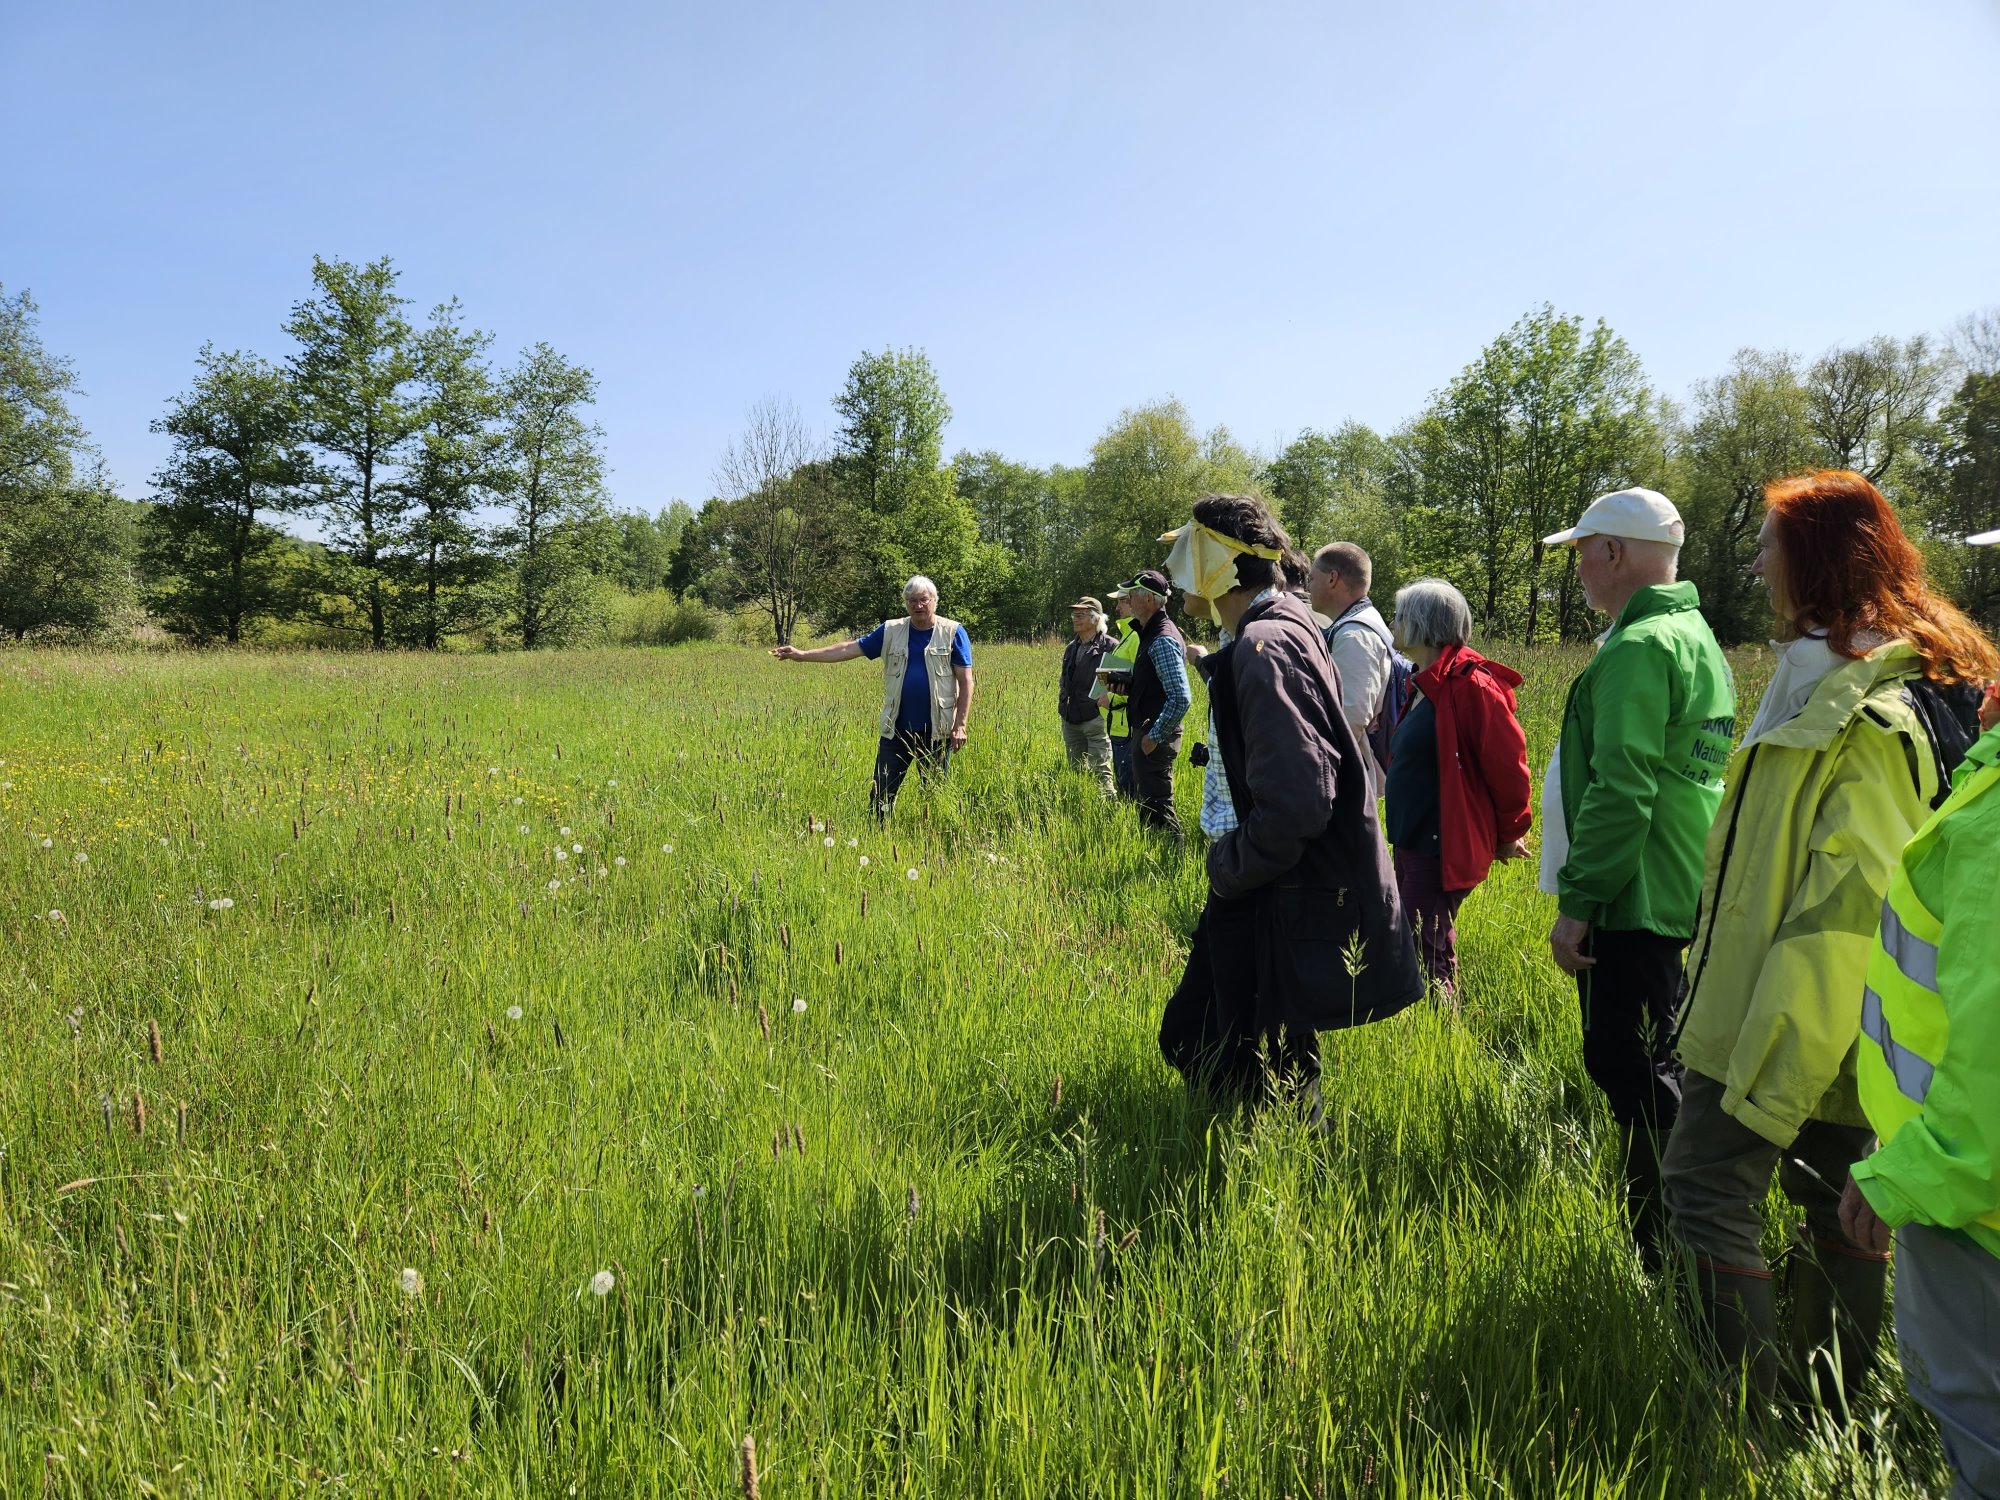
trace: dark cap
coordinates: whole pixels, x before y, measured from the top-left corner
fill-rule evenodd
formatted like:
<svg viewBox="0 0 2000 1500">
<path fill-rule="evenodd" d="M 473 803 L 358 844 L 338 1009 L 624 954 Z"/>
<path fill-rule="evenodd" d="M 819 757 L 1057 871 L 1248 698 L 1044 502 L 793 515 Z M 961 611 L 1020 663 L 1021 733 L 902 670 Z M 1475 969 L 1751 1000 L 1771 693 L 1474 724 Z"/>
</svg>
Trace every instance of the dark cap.
<svg viewBox="0 0 2000 1500">
<path fill-rule="evenodd" d="M 1136 591 L 1142 590 L 1152 594 L 1164 601 L 1170 597 L 1171 585 L 1163 573 L 1156 569 L 1147 569 L 1140 572 L 1111 592 L 1113 598 L 1119 598 Z"/>
</svg>

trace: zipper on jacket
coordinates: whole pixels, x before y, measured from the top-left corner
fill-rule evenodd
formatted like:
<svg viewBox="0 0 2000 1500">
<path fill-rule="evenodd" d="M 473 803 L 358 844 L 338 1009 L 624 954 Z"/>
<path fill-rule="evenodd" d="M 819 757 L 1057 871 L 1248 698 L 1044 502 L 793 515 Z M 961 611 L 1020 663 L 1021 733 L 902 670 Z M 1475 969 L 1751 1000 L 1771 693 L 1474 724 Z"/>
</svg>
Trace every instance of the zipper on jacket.
<svg viewBox="0 0 2000 1500">
<path fill-rule="evenodd" d="M 1708 913 L 1709 929 L 1702 953 L 1687 991 L 1688 997 L 1692 998 L 1712 950 L 1715 924 L 1721 903 L 1741 812 L 1747 797 L 1748 785 L 1760 745 L 1753 745 L 1746 760 L 1722 853 L 1715 885 L 1715 909 Z"/>
</svg>

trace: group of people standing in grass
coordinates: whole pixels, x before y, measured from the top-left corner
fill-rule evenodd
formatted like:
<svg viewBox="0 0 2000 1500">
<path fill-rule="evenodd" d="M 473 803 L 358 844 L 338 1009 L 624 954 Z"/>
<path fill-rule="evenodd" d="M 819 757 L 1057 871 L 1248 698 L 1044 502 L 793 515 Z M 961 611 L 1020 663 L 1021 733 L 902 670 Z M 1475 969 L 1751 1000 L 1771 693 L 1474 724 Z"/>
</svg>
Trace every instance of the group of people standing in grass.
<svg viewBox="0 0 2000 1500">
<path fill-rule="evenodd" d="M 1898 1268 L 1896 1327 L 1913 1392 L 1935 1415 L 1962 1494 L 2000 1497 L 2000 686 L 1994 643 L 1926 583 L 1923 560 L 1878 489 L 1857 473 L 1826 470 L 1769 485 L 1756 563 L 1777 620 L 1777 671 L 1743 727 L 1728 663 L 1677 568 L 1684 524 L 1667 497 L 1639 488 L 1603 495 L 1548 545 L 1572 547 L 1587 603 L 1611 622 L 1568 694 L 1559 743 L 1540 789 L 1542 887 L 1557 900 L 1549 954 L 1576 983 L 1585 1067 L 1618 1124 L 1631 1235 L 1649 1270 L 1680 1264 L 1696 1317 L 1729 1371 L 1759 1397 L 1838 1406 L 1859 1392 L 1883 1330 L 1892 1236 Z M 1320 1118 L 1318 1033 L 1394 1015 L 1427 992 L 1457 999 L 1456 911 L 1496 861 L 1528 857 L 1535 793 L 1513 695 L 1522 678 L 1471 648 L 1472 611 L 1449 582 L 1426 578 L 1400 591 L 1386 621 L 1370 602 L 1367 554 L 1337 542 L 1307 561 L 1260 499 L 1211 494 L 1170 534 L 1166 560 L 1115 589 L 1117 632 L 1094 597 L 1077 600 L 1057 704 L 1069 757 L 1176 843 L 1183 837 L 1172 794 L 1194 669 L 1209 689 L 1201 815 L 1209 893 L 1159 1031 L 1163 1055 L 1195 1085 L 1255 1102 L 1285 1100 Z M 923 579 L 911 580 L 908 618 L 793 660 L 881 656 L 886 678 L 874 801 L 885 813 L 910 763 L 942 766 L 965 736 L 971 649 Z M 1805 1222 L 1785 1265 L 1785 1327 L 1760 1213 L 1774 1176 Z M 1173 589 L 1221 630 L 1216 650 L 1186 642 L 1168 615 Z"/>
</svg>

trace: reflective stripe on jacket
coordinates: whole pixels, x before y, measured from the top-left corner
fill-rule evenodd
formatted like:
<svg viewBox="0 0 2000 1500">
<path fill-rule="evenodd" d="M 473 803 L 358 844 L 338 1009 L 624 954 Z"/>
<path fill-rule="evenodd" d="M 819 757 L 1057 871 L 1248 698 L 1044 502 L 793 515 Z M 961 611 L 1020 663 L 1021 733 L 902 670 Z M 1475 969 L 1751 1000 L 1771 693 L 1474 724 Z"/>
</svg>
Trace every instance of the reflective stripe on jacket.
<svg viewBox="0 0 2000 1500">
<path fill-rule="evenodd" d="M 1809 1118 L 1856 1126 L 1867 1123 L 1854 1084 L 1861 987 L 1882 898 L 1905 843 L 1922 821 L 1938 788 L 1936 765 L 1920 721 L 1902 693 L 1923 666 L 1913 646 L 1894 641 L 1828 672 L 1798 715 L 1745 742 L 1727 767 L 1725 799 L 1707 843 L 1700 923 L 1689 951 L 1689 991 L 1677 1053 L 1687 1067 L 1724 1084 L 1723 1109 L 1777 1146 L 1788 1146 Z"/>
<path fill-rule="evenodd" d="M 1882 1146 L 1852 1172 L 1878 1216 L 1894 1227 L 1912 1222 L 1964 1232 L 1989 1252 L 2000 1256 L 2000 940 L 1994 933 L 2000 893 L 2000 728 L 1975 743 L 1957 773 L 1952 795 L 1911 841 L 1889 887 L 1863 993 L 1859 1066 L 1860 1100 Z"/>
</svg>

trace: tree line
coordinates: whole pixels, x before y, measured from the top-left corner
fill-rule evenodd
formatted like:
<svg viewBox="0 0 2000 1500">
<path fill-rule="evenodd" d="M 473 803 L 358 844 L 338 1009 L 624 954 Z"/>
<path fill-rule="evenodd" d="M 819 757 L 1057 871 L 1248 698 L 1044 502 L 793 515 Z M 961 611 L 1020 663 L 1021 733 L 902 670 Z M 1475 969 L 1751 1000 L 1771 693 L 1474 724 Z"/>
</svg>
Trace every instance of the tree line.
<svg viewBox="0 0 2000 1500">
<path fill-rule="evenodd" d="M 1204 430 L 1171 398 L 1128 409 L 1108 426 L 1081 465 L 1033 466 L 991 451 L 940 456 L 950 410 L 927 358 L 915 349 L 863 357 L 834 405 L 842 420 L 824 454 L 814 449 L 796 410 L 770 401 L 756 408 L 716 474 L 718 491 L 681 534 L 671 581 L 718 605 L 758 605 L 781 641 L 808 619 L 821 629 L 857 629 L 893 605 L 901 576 L 929 572 L 951 612 L 991 635 L 1022 638 L 1061 628 L 1069 602 L 1157 561 L 1157 535 L 1182 521 L 1204 491 L 1253 490 L 1274 501 L 1293 537 L 1308 547 L 1339 538 L 1360 543 L 1374 555 L 1379 596 L 1422 574 L 1446 575 L 1462 585 L 1488 636 L 1533 642 L 1595 635 L 1569 549 L 1547 550 L 1539 539 L 1570 524 L 1594 495 L 1633 484 L 1662 489 L 1677 501 L 1689 526 L 1682 571 L 1699 585 L 1714 627 L 1731 642 L 1759 639 L 1770 628 L 1750 571 L 1766 482 L 1815 467 L 1856 468 L 1882 487 L 1929 549 L 1936 577 L 1977 618 L 2000 627 L 2000 558 L 1956 545 L 1965 534 L 2000 527 L 2000 309 L 1964 318 L 1948 339 L 1878 337 L 1807 361 L 1785 352 L 1748 349 L 1678 403 L 1652 387 L 1636 354 L 1611 328 L 1541 306 L 1496 337 L 1410 420 L 1386 434 L 1354 421 L 1302 432 L 1272 455 L 1252 452 L 1220 426 Z"/>
<path fill-rule="evenodd" d="M 603 608 L 596 581 L 610 577 L 634 590 L 661 586 L 687 507 L 650 517 L 609 508 L 601 432 L 590 416 L 598 385 L 590 371 L 539 342 L 498 370 L 491 361 L 492 336 L 468 326 L 455 298 L 413 324 L 388 258 L 365 264 L 315 259 L 311 292 L 282 325 L 294 348 L 282 362 L 205 345 L 192 383 L 151 426 L 171 444 L 146 502 L 121 502 L 69 404 L 78 380 L 72 366 L 41 346 L 29 295 L 0 296 L 0 625 L 15 635 L 103 631 L 134 604 L 170 633 L 195 644 L 241 641 L 275 622 L 308 629 L 307 639 L 432 649 L 476 631 L 527 648 L 564 645 L 588 636 Z M 284 529 L 285 520 L 309 522 L 311 541 Z"/>
<path fill-rule="evenodd" d="M 836 425 L 823 439 L 789 402 L 760 402 L 714 466 L 714 494 L 696 511 L 679 502 L 651 516 L 609 506 L 592 374 L 539 343 L 499 372 L 454 299 L 413 327 L 387 259 L 366 265 L 316 261 L 312 291 L 284 325 L 296 347 L 283 364 L 204 348 L 193 385 L 155 425 L 173 444 L 147 505 L 116 498 L 64 401 L 75 377 L 34 340 L 32 302 L 0 297 L 0 624 L 17 634 L 101 628 L 125 579 L 160 625 L 191 642 L 238 641 L 262 621 L 300 621 L 371 646 L 435 647 L 475 632 L 533 649 L 589 639 L 603 610 L 603 588 L 670 589 L 682 607 L 753 618 L 767 639 L 872 625 L 918 571 L 937 580 L 947 611 L 986 636 L 1025 638 L 1061 627 L 1070 601 L 1158 560 L 1156 540 L 1207 490 L 1253 490 L 1272 500 L 1297 541 L 1356 540 L 1375 556 L 1378 597 L 1423 573 L 1453 578 L 1492 637 L 1533 642 L 1594 634 L 1569 551 L 1541 546 L 1598 492 L 1641 483 L 1674 497 L 1689 525 L 1683 568 L 1725 640 L 1757 640 L 1769 627 L 1750 570 L 1766 481 L 1816 466 L 1854 467 L 1881 486 L 1928 549 L 1937 579 L 1978 619 L 2000 628 L 2000 557 L 1955 545 L 1963 534 L 2000 527 L 2000 308 L 1965 318 L 1946 336 L 1877 337 L 1811 358 L 1748 348 L 1677 402 L 1654 388 L 1635 352 L 1607 326 L 1541 306 L 1492 340 L 1409 420 L 1386 433 L 1349 420 L 1260 454 L 1166 398 L 1122 411 L 1077 465 L 1032 466 L 991 451 L 944 454 L 951 409 L 931 360 L 918 348 L 862 354 L 831 401 Z M 309 516 L 319 536 L 303 543 L 278 522 Z"/>
</svg>

